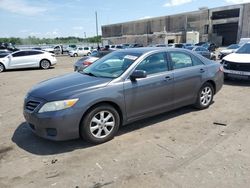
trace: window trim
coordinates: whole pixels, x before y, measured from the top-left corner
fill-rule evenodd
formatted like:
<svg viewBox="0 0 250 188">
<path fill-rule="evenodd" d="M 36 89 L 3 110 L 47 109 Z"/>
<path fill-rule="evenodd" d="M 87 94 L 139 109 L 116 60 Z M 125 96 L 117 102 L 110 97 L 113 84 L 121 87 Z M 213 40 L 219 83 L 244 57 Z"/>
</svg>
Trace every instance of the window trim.
<svg viewBox="0 0 250 188">
<path fill-rule="evenodd" d="M 172 71 L 177 70 L 187 69 L 191 67 L 201 66 L 205 66 L 205 63 L 197 57 L 194 55 L 190 53 L 179 51 L 171 51 L 167 52 L 170 64 L 171 64 L 171 69 L 168 70 L 174 70 Z M 170 53 L 182 53 L 189 56 L 191 58 L 192 62 L 192 66 L 180 68 L 178 69 L 174 69 L 173 64 L 173 63 Z M 202 64 L 198 65 L 194 65 L 194 59 L 198 59 L 196 60 L 198 61 Z"/>
</svg>

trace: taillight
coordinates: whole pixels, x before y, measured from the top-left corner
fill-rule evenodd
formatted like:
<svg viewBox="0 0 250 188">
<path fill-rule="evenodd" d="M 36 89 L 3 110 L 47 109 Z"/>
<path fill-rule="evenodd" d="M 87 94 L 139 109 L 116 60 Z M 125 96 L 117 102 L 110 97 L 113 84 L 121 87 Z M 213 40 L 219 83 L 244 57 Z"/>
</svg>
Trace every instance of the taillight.
<svg viewBox="0 0 250 188">
<path fill-rule="evenodd" d="M 85 61 L 84 60 L 83 65 L 88 66 L 92 64 L 92 62 Z"/>
</svg>

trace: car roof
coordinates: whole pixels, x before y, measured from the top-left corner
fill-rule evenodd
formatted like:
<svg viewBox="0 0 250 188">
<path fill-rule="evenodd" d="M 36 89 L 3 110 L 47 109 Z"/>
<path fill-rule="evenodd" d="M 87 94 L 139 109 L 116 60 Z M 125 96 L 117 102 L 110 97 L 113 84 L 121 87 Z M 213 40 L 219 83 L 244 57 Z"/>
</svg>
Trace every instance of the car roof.
<svg viewBox="0 0 250 188">
<path fill-rule="evenodd" d="M 150 52 L 154 52 L 153 51 L 155 52 L 160 51 L 158 52 L 164 51 L 169 52 L 174 51 L 187 52 L 187 50 L 182 48 L 176 48 L 160 47 L 143 47 L 139 48 L 131 48 L 119 50 L 119 52 L 131 52 L 129 53 L 137 52 L 143 54 Z"/>
</svg>

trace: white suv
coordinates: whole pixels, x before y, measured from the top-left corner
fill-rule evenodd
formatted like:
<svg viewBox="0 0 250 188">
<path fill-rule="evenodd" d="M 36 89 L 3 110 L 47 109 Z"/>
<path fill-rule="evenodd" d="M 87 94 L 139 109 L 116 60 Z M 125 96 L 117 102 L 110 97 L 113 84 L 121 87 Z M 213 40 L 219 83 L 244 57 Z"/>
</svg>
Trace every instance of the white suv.
<svg viewBox="0 0 250 188">
<path fill-rule="evenodd" d="M 74 49 L 70 51 L 69 50 L 69 55 L 72 57 L 82 56 L 86 56 L 86 55 L 88 56 L 92 53 L 90 52 L 94 49 L 91 47 L 78 47 Z"/>
</svg>

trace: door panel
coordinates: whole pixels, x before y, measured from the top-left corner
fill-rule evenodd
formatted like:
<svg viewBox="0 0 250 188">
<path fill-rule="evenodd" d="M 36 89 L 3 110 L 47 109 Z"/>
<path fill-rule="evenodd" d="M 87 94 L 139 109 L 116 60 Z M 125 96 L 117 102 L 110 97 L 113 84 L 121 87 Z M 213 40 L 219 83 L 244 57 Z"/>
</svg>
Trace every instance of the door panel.
<svg viewBox="0 0 250 188">
<path fill-rule="evenodd" d="M 199 90 L 200 89 L 204 74 L 206 74 L 206 67 L 203 65 L 198 65 L 200 66 L 195 66 L 187 68 L 179 69 L 174 71 L 174 98 L 176 106 L 181 106 L 187 104 L 192 104 L 196 98 L 197 94 Z"/>
<path fill-rule="evenodd" d="M 134 119 L 146 116 L 151 113 L 156 113 L 162 111 L 166 111 L 173 107 L 173 73 L 165 73 L 160 75 L 150 76 L 146 78 L 140 79 L 134 82 L 128 79 L 124 83 L 124 91 L 126 107 L 127 115 L 128 119 Z"/>
<path fill-rule="evenodd" d="M 201 61 L 191 55 L 188 54 L 183 52 L 171 52 L 170 54 L 170 58 L 172 62 L 174 71 L 174 98 L 176 107 L 183 106 L 185 105 L 194 103 L 196 99 L 197 94 L 206 75 L 207 74 L 206 67 Z"/>
<path fill-rule="evenodd" d="M 148 75 L 146 78 L 138 79 L 136 81 L 132 81 L 128 78 L 124 83 L 124 91 L 126 107 L 127 115 L 128 119 L 135 119 L 139 118 L 158 113 L 162 111 L 166 111 L 172 107 L 173 101 L 173 72 L 169 71 L 169 67 L 166 58 L 166 52 L 162 53 L 156 53 L 151 55 L 147 57 L 139 63 L 135 70 L 141 70 L 146 71 Z"/>
</svg>

